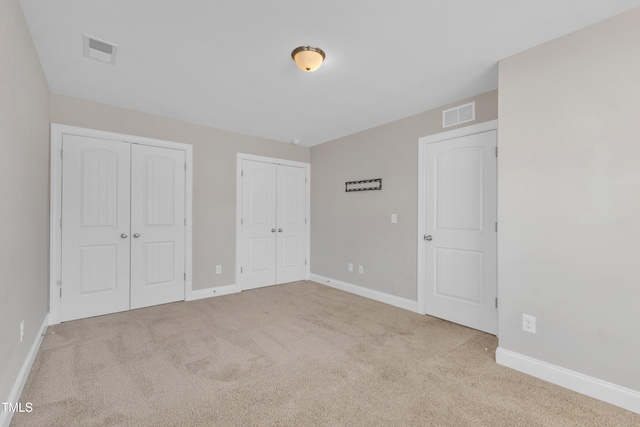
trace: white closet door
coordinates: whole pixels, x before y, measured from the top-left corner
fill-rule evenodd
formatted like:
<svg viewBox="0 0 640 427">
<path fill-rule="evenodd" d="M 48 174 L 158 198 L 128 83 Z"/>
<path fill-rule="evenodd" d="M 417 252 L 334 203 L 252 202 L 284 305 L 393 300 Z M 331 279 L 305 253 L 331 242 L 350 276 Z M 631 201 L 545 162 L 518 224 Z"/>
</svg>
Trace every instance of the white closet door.
<svg viewBox="0 0 640 427">
<path fill-rule="evenodd" d="M 142 145 L 132 144 L 131 149 L 132 172 L 131 177 L 131 309 L 177 301 L 184 299 L 185 249 L 185 157 L 184 151 Z"/>
<path fill-rule="evenodd" d="M 241 289 L 251 289 L 276 284 L 276 187 L 277 169 L 275 164 L 244 160 L 242 167 L 242 179 L 241 248 Z"/>
<path fill-rule="evenodd" d="M 276 273 L 276 283 L 286 283 L 305 279 L 306 275 L 306 190 L 306 172 L 304 168 L 291 166 L 277 165 L 277 239 L 276 258 L 277 262 Z"/>
<path fill-rule="evenodd" d="M 496 284 L 496 229 L 496 131 L 490 131 L 426 145 L 424 162 L 427 171 L 425 186 L 425 222 L 426 228 L 425 242 L 426 299 L 426 313 L 431 315 L 493 334 L 497 333 Z"/>
<path fill-rule="evenodd" d="M 62 256 L 61 277 L 62 283 L 61 306 L 61 320 L 65 321 L 121 311 L 129 310 L 130 232 L 130 180 L 129 143 L 111 141 L 81 136 L 63 135 L 62 183 Z"/>
</svg>

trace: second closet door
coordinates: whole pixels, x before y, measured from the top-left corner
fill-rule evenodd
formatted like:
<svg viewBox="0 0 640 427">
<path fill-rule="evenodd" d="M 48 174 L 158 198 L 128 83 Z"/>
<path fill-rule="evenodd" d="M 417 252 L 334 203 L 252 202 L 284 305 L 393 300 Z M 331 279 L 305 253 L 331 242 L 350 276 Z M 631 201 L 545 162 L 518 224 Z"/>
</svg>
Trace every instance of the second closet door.
<svg viewBox="0 0 640 427">
<path fill-rule="evenodd" d="M 242 231 L 241 246 L 242 259 L 240 283 L 243 290 L 300 280 L 306 278 L 306 229 L 307 225 L 306 214 L 306 173 L 304 168 L 256 161 L 243 160 L 242 179 Z"/>
<path fill-rule="evenodd" d="M 305 168 L 277 165 L 277 174 L 276 214 L 278 227 L 276 241 L 276 283 L 286 283 L 304 279 L 306 275 L 306 197 Z"/>
<path fill-rule="evenodd" d="M 185 244 L 185 155 L 183 151 L 136 144 L 132 144 L 131 149 L 131 275 L 130 308 L 132 309 L 184 300 Z"/>
</svg>

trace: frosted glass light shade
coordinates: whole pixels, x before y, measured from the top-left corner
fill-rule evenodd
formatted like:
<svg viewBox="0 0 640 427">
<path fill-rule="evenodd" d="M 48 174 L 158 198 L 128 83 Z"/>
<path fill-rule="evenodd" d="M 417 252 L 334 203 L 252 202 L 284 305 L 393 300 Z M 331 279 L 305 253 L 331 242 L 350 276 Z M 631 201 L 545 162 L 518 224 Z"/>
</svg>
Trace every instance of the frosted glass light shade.
<svg viewBox="0 0 640 427">
<path fill-rule="evenodd" d="M 325 53 L 321 49 L 308 46 L 302 46 L 293 50 L 291 56 L 300 70 L 307 72 L 312 72 L 318 69 L 322 64 L 325 58 Z"/>
</svg>

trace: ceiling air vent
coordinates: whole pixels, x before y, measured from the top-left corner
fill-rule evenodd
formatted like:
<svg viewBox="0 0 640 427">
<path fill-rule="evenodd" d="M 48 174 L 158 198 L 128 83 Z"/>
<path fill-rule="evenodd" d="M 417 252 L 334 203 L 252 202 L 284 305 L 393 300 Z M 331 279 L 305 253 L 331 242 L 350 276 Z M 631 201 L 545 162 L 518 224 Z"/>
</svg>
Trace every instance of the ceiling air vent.
<svg viewBox="0 0 640 427">
<path fill-rule="evenodd" d="M 474 121 L 475 119 L 475 102 L 471 102 L 460 106 L 443 111 L 443 128 L 448 127 L 467 122 Z"/>
<path fill-rule="evenodd" d="M 84 41 L 83 46 L 84 56 L 98 60 L 102 62 L 108 63 L 113 65 L 115 62 L 115 58 L 118 46 L 115 44 L 104 41 L 85 34 L 83 37 Z"/>
</svg>

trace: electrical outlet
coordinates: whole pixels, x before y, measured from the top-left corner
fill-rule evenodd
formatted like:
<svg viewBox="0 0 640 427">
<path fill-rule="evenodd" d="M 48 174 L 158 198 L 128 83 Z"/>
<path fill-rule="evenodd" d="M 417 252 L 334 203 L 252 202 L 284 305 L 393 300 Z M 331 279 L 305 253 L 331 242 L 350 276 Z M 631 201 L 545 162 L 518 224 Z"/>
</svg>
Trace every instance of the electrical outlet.
<svg viewBox="0 0 640 427">
<path fill-rule="evenodd" d="M 359 265 L 358 268 L 358 273 L 360 274 L 364 274 L 364 269 L 363 265 Z"/>
<path fill-rule="evenodd" d="M 353 272 L 353 265 L 352 263 L 348 263 L 348 270 L 349 272 Z"/>
<path fill-rule="evenodd" d="M 221 274 L 222 272 L 222 266 L 220 265 L 216 265 L 216 274 Z"/>
<path fill-rule="evenodd" d="M 392 213 L 391 216 L 391 223 L 397 223 L 397 213 Z"/>
<path fill-rule="evenodd" d="M 20 326 L 20 342 L 23 342 L 24 336 L 24 320 L 22 320 Z"/>
<path fill-rule="evenodd" d="M 522 327 L 523 331 L 524 331 L 535 334 L 536 332 L 536 317 L 524 314 L 522 316 Z"/>
</svg>

